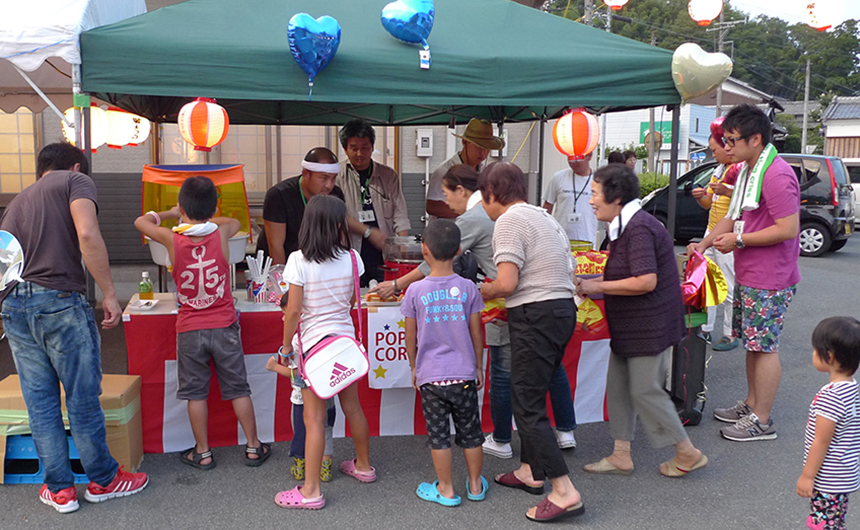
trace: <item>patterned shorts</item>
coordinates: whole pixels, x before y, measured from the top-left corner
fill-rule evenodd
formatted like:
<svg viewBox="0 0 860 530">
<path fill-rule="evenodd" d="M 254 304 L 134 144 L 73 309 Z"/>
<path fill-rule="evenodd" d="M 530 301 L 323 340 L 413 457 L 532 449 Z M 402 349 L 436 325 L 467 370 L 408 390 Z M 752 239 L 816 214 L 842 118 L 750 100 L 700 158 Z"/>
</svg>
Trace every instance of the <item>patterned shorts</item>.
<svg viewBox="0 0 860 530">
<path fill-rule="evenodd" d="M 484 442 L 479 413 L 477 390 L 475 381 L 467 381 L 463 383 L 447 385 L 424 384 L 420 388 L 423 412 L 425 419 L 431 449 L 451 449 L 449 416 L 453 418 L 456 434 L 455 443 L 463 449 L 469 449 L 480 447 Z"/>
<path fill-rule="evenodd" d="M 844 493 L 828 494 L 813 490 L 813 495 L 810 501 L 810 514 L 807 519 L 807 527 L 811 530 L 845 530 L 845 518 L 848 507 L 848 494 Z"/>
<path fill-rule="evenodd" d="M 796 285 L 780 290 L 767 290 L 754 288 L 736 284 L 734 291 L 733 310 L 733 327 L 734 335 L 741 338 L 744 348 L 748 351 L 778 353 L 779 336 L 782 330 L 785 313 L 790 302 L 796 291 Z"/>
</svg>

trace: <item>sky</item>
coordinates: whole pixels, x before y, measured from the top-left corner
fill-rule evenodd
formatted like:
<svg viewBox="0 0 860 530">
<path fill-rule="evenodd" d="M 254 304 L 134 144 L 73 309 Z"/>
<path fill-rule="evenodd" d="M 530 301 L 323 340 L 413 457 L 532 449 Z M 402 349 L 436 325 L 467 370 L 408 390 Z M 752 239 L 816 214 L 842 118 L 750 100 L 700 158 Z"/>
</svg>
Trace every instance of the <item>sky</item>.
<svg viewBox="0 0 860 530">
<path fill-rule="evenodd" d="M 761 14 L 782 19 L 791 24 L 801 22 L 805 23 L 806 6 L 810 0 L 729 0 L 730 4 L 736 9 L 747 13 L 753 16 Z M 834 27 L 846 19 L 860 19 L 860 0 L 816 0 L 820 4 L 828 6 L 833 9 Z"/>
</svg>

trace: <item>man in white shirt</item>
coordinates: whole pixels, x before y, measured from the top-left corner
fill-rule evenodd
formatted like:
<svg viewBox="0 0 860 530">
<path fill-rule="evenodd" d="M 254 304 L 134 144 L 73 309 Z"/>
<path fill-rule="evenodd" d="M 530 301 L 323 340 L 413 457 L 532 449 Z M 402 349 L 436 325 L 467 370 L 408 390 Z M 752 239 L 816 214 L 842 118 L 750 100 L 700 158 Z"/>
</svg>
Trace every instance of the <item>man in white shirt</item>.
<svg viewBox="0 0 860 530">
<path fill-rule="evenodd" d="M 566 231 L 570 240 L 589 241 L 594 248 L 597 235 L 597 220 L 593 211 L 589 204 L 591 196 L 591 183 L 592 171 L 590 165 L 591 153 L 581 160 L 570 160 L 568 169 L 561 170 L 552 177 L 545 192 L 543 206 L 559 223 Z"/>
<path fill-rule="evenodd" d="M 435 169 L 431 176 L 426 198 L 426 212 L 434 218 L 455 218 L 458 214 L 447 206 L 442 190 L 442 179 L 450 168 L 458 164 L 466 164 L 479 171 L 482 163 L 488 156 L 490 150 L 498 150 L 504 148 L 505 144 L 504 139 L 493 135 L 492 125 L 489 121 L 473 118 L 469 122 L 463 135 L 453 135 L 462 139 L 462 149 Z"/>
</svg>

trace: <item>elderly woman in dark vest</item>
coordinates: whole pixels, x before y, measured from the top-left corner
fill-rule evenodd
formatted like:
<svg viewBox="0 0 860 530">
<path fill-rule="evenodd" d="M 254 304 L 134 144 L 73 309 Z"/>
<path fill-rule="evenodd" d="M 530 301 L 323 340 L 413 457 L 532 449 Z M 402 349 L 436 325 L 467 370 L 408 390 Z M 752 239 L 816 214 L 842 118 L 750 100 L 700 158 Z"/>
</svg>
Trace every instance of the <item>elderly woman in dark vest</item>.
<svg viewBox="0 0 860 530">
<path fill-rule="evenodd" d="M 639 208 L 639 181 L 632 168 L 623 164 L 610 164 L 594 172 L 591 204 L 598 219 L 609 223 L 610 254 L 602 277 L 576 281 L 578 295 L 604 294 L 606 314 L 611 336 L 611 351 L 606 384 L 610 433 L 615 441 L 614 453 L 585 467 L 586 472 L 627 475 L 633 471 L 631 448 L 637 417 L 641 418 L 645 432 L 652 446 L 657 448 L 674 445 L 675 457 L 660 465 L 660 472 L 667 477 L 681 477 L 706 465 L 708 458 L 693 446 L 664 387 L 665 378 L 672 350 L 684 337 L 683 306 L 672 240 L 664 227 L 651 215 Z"/>
</svg>

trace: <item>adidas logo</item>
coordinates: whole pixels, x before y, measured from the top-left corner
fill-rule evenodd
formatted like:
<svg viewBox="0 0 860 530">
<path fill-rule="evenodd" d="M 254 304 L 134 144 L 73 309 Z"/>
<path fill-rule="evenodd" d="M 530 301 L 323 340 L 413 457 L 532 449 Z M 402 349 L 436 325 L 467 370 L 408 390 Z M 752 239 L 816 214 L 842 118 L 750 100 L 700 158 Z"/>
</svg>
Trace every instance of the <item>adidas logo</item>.
<svg viewBox="0 0 860 530">
<path fill-rule="evenodd" d="M 344 366 L 339 363 L 335 362 L 330 379 L 330 386 L 333 387 L 345 380 L 357 371 L 353 368 L 348 368 Z"/>
</svg>

